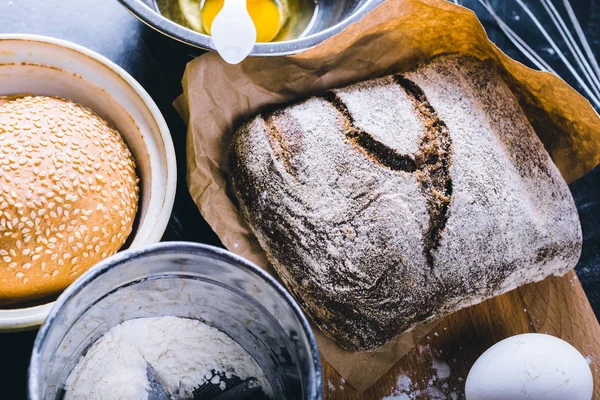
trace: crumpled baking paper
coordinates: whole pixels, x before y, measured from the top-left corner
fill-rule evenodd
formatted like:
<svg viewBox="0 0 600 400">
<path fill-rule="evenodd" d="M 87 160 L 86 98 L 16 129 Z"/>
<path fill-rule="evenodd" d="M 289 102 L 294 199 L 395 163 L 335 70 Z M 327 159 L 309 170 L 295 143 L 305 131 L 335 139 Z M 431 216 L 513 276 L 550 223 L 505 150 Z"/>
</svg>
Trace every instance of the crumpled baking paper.
<svg viewBox="0 0 600 400">
<path fill-rule="evenodd" d="M 442 0 L 388 0 L 362 19 L 334 37 L 311 49 L 295 56 L 282 57 L 250 58 L 238 65 L 225 64 L 216 53 L 204 54 L 188 64 L 183 80 L 184 93 L 176 102 L 177 108 L 188 123 L 187 156 L 189 190 L 201 213 L 229 250 L 246 258 L 276 275 L 259 244 L 239 213 L 228 179 L 227 155 L 232 133 L 244 121 L 259 113 L 265 107 L 293 102 L 335 87 L 403 71 L 440 53 L 457 52 L 470 54 L 489 63 L 490 67 L 498 70 L 519 98 L 522 107 L 567 182 L 576 180 L 600 162 L 600 120 L 590 103 L 555 75 L 532 70 L 508 57 L 489 41 L 480 23 L 471 11 Z M 314 328 L 322 356 L 346 381 L 359 390 L 365 390 L 374 383 L 411 349 L 435 325 L 434 321 L 401 335 L 375 351 L 365 352 L 345 351 Z"/>
</svg>

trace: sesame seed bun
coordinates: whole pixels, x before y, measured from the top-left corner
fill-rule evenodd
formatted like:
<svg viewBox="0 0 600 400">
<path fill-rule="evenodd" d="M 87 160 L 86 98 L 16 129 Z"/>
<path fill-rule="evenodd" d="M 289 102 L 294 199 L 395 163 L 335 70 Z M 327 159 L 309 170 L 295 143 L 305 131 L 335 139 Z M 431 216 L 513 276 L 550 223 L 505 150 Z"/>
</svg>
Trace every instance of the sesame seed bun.
<svg viewBox="0 0 600 400">
<path fill-rule="evenodd" d="M 63 289 L 94 264 L 118 251 L 131 233 L 138 205 L 139 189 L 134 160 L 120 134 L 89 109 L 64 99 L 39 96 L 24 96 L 0 103 L 0 304 L 8 304 L 47 296 Z"/>
</svg>

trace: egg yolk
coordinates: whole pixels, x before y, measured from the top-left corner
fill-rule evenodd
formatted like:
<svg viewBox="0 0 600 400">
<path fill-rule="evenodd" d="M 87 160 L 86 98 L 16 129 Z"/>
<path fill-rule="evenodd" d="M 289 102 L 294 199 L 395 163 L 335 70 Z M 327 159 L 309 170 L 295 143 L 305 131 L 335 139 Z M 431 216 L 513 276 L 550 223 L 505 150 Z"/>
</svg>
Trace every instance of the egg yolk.
<svg viewBox="0 0 600 400">
<path fill-rule="evenodd" d="M 247 8 L 256 28 L 257 34 L 257 42 L 269 42 L 273 40 L 279 32 L 281 25 L 281 15 L 279 5 L 273 0 L 247 0 Z M 210 34 L 212 22 L 223 6 L 224 0 L 206 0 L 202 8 L 202 22 L 206 33 Z"/>
</svg>

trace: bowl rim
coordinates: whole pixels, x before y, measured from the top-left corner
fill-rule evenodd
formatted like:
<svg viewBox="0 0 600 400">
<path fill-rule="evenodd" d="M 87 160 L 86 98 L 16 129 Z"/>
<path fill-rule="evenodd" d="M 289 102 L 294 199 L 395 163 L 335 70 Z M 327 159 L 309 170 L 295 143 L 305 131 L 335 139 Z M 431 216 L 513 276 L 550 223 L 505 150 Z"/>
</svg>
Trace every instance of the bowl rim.
<svg viewBox="0 0 600 400">
<path fill-rule="evenodd" d="M 279 56 L 292 55 L 311 48 L 345 29 L 350 24 L 362 19 L 365 15 L 384 2 L 386 0 L 367 0 L 346 18 L 326 29 L 310 35 L 299 38 L 277 42 L 261 43 L 256 43 L 248 56 Z M 216 51 L 210 36 L 185 27 L 170 20 L 151 8 L 140 0 L 116 0 L 138 19 L 153 29 L 171 38 L 195 47 L 210 51 Z"/>
<path fill-rule="evenodd" d="M 63 307 L 75 296 L 86 289 L 89 284 L 97 279 L 102 279 L 102 276 L 111 270 L 134 260 L 156 255 L 198 255 L 211 257 L 222 260 L 256 275 L 272 287 L 284 300 L 290 307 L 293 313 L 300 323 L 309 343 L 310 353 L 313 359 L 312 365 L 315 373 L 309 385 L 308 395 L 310 400 L 319 400 L 323 398 L 323 374 L 319 351 L 314 335 L 307 319 L 300 307 L 291 295 L 275 278 L 252 262 L 225 249 L 206 244 L 187 242 L 163 242 L 121 252 L 101 261 L 82 275 L 60 295 L 38 333 L 35 340 L 28 371 L 28 383 L 29 399 L 38 400 L 37 394 L 40 388 L 37 378 L 41 362 L 40 351 L 51 327 Z"/>
<path fill-rule="evenodd" d="M 95 61 L 106 67 L 124 81 L 141 100 L 152 116 L 157 125 L 165 152 L 166 163 L 164 166 L 166 173 L 165 197 L 162 206 L 162 210 L 152 224 L 154 228 L 148 236 L 147 243 L 159 242 L 167 227 L 174 203 L 177 183 L 177 167 L 174 146 L 168 125 L 158 107 L 146 90 L 128 72 L 106 57 L 88 48 L 66 40 L 43 35 L 12 33 L 0 34 L 0 42 L 9 41 L 37 42 L 67 48 Z M 34 329 L 42 324 L 55 303 L 53 301 L 48 303 L 29 307 L 5 309 L 0 309 L 0 332 L 13 332 Z"/>
</svg>

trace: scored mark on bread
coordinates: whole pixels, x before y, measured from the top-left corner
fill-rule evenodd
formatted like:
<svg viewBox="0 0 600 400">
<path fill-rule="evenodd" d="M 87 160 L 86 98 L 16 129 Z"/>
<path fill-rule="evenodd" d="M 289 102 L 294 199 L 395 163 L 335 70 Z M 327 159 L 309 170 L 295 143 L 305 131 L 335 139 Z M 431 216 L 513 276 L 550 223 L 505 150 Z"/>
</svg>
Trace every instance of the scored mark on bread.
<svg viewBox="0 0 600 400">
<path fill-rule="evenodd" d="M 447 126 L 439 117 L 422 90 L 418 85 L 401 75 L 394 75 L 394 80 L 407 94 L 409 98 L 413 103 L 418 116 L 425 128 L 425 133 L 421 138 L 419 144 L 419 150 L 416 156 L 401 154 L 377 140 L 370 134 L 356 126 L 354 119 L 347 106 L 335 92 L 329 91 L 322 97 L 327 101 L 341 114 L 345 133 L 348 140 L 368 156 L 380 164 L 394 171 L 416 173 L 420 189 L 426 200 L 429 220 L 423 252 L 430 270 L 434 269 L 434 258 L 432 253 L 439 245 L 441 234 L 445 227 L 447 222 L 448 209 L 452 195 L 452 182 L 449 172 L 452 148 L 451 139 Z"/>
<path fill-rule="evenodd" d="M 273 150 L 276 155 L 281 161 L 289 174 L 296 177 L 297 171 L 297 167 L 293 162 L 293 155 L 302 151 L 302 138 L 303 134 L 300 126 L 297 121 L 280 111 L 276 111 L 262 115 L 264 121 L 270 132 L 267 136 Z"/>
<path fill-rule="evenodd" d="M 368 156 L 382 165 L 395 171 L 415 172 L 417 168 L 415 160 L 412 156 L 401 154 L 375 139 L 369 134 L 355 125 L 354 119 L 344 102 L 332 91 L 328 91 L 322 97 L 335 107 L 343 116 L 344 128 L 347 139 Z"/>
<path fill-rule="evenodd" d="M 405 91 L 413 102 L 416 110 L 425 127 L 425 133 L 419 142 L 419 152 L 417 156 L 417 164 L 418 170 L 417 175 L 422 192 L 426 199 L 429 218 L 428 232 L 425 238 L 424 253 L 429 267 L 433 271 L 433 258 L 432 251 L 438 247 L 441 239 L 441 234 L 446 225 L 448 217 L 448 210 L 452 195 L 452 180 L 450 176 L 449 169 L 451 163 L 452 143 L 449 131 L 444 121 L 442 121 L 422 90 L 417 84 L 401 75 L 395 75 L 394 79 Z"/>
</svg>

